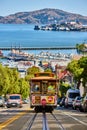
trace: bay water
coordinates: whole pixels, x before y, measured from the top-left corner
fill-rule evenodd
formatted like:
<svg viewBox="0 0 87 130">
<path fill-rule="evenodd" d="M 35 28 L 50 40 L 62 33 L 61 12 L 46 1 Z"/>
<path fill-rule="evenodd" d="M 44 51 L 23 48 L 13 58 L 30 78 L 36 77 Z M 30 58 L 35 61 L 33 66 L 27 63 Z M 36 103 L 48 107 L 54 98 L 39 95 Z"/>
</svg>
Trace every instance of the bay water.
<svg viewBox="0 0 87 130">
<path fill-rule="evenodd" d="M 19 45 L 22 47 L 65 47 L 70 46 L 68 47 L 76 46 L 77 42 L 79 44 L 84 42 L 85 41 L 86 43 L 87 37 L 87 32 L 77 32 L 71 31 L 73 32 L 63 31 L 47 31 L 37 30 L 39 31 L 34 30 L 34 26 L 36 25 L 24 24 L 0 24 L 0 47 L 11 47 L 11 46 L 15 47 L 19 47 Z M 51 50 L 49 51 L 55 52 L 55 51 L 63 53 L 76 53 L 76 50 L 72 50 L 74 49 L 70 50 Z M 27 52 L 32 53 L 38 53 L 42 50 L 30 50 Z M 6 54 L 10 51 L 4 51 L 5 55 Z"/>
</svg>

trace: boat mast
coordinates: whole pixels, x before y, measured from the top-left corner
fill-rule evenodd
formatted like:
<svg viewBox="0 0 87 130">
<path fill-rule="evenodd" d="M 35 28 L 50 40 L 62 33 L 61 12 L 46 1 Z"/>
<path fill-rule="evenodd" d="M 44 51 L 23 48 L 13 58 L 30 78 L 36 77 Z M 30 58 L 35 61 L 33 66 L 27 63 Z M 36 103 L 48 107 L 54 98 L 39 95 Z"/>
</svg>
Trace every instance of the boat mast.
<svg viewBox="0 0 87 130">
<path fill-rule="evenodd" d="M 19 54 L 21 51 L 21 45 L 19 43 Z"/>
</svg>

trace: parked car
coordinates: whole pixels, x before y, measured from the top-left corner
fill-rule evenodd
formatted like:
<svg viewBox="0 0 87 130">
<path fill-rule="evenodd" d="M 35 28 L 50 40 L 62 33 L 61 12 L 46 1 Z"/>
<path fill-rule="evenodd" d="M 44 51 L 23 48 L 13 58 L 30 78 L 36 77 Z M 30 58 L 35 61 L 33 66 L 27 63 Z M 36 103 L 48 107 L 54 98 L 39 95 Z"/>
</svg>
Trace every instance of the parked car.
<svg viewBox="0 0 87 130">
<path fill-rule="evenodd" d="M 83 97 L 78 96 L 74 99 L 73 103 L 72 107 L 74 108 L 72 109 L 80 108 L 82 100 Z"/>
<path fill-rule="evenodd" d="M 80 96 L 80 91 L 77 89 L 68 89 L 68 91 L 66 93 L 65 106 L 65 107 L 72 106 L 72 104 L 74 100 L 76 97 L 76 96 Z"/>
<path fill-rule="evenodd" d="M 59 97 L 57 100 L 57 104 L 59 105 L 62 99 L 62 97 Z"/>
<path fill-rule="evenodd" d="M 9 96 L 8 94 L 7 102 L 7 106 L 8 108 L 13 107 L 22 107 L 22 98 L 20 94 L 10 94 Z"/>
<path fill-rule="evenodd" d="M 4 97 L 0 96 L 0 106 L 3 107 L 5 106 L 5 101 Z"/>
<path fill-rule="evenodd" d="M 63 97 L 59 104 L 61 107 L 64 106 L 65 106 L 65 101 L 66 97 Z"/>
<path fill-rule="evenodd" d="M 82 111 L 87 112 L 87 93 L 86 95 L 83 99 L 80 106 L 80 111 Z"/>
</svg>

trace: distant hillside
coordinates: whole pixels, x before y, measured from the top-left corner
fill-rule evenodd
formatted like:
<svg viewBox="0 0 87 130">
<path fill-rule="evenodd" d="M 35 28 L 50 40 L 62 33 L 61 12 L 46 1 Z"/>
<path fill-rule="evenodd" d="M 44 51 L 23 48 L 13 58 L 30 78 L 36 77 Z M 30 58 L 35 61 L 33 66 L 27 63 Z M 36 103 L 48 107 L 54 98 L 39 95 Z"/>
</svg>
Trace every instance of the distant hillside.
<svg viewBox="0 0 87 130">
<path fill-rule="evenodd" d="M 13 23 L 20 24 L 18 23 L 23 24 L 50 24 L 55 22 L 59 23 L 67 21 L 67 22 L 70 21 L 68 22 L 72 21 L 76 21 L 77 20 L 83 24 L 87 24 L 87 16 L 83 16 L 78 14 L 75 14 L 67 12 L 57 9 L 41 9 L 43 10 L 38 10 L 30 12 L 20 12 L 6 16 L 4 17 L 0 16 L 0 23 L 11 23 L 11 24 Z"/>
</svg>

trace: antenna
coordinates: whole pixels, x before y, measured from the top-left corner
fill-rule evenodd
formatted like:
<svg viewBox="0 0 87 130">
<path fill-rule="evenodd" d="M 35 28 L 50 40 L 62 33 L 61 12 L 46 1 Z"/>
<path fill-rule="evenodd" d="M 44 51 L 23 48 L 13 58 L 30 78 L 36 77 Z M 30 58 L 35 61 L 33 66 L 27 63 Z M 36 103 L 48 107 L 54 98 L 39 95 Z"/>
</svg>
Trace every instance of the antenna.
<svg viewBox="0 0 87 130">
<path fill-rule="evenodd" d="M 11 52 L 13 48 L 13 44 L 11 42 Z"/>
</svg>

